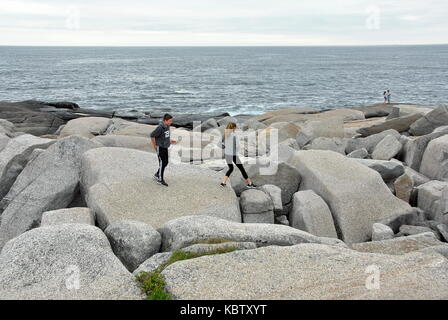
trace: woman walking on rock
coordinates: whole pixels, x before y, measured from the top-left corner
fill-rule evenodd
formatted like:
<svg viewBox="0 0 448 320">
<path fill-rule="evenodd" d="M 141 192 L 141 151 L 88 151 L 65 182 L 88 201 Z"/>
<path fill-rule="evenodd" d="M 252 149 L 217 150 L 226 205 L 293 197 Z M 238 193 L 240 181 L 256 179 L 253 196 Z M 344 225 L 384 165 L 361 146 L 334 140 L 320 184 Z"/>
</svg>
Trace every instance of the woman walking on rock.
<svg viewBox="0 0 448 320">
<path fill-rule="evenodd" d="M 237 125 L 233 122 L 229 122 L 226 128 L 224 135 L 225 157 L 227 163 L 229 168 L 221 184 L 222 187 L 225 187 L 228 180 L 234 169 L 234 164 L 237 166 L 241 173 L 247 184 L 248 188 L 256 188 L 252 181 L 248 176 L 238 156 L 239 151 L 240 147 L 239 140 L 235 132 Z"/>
</svg>

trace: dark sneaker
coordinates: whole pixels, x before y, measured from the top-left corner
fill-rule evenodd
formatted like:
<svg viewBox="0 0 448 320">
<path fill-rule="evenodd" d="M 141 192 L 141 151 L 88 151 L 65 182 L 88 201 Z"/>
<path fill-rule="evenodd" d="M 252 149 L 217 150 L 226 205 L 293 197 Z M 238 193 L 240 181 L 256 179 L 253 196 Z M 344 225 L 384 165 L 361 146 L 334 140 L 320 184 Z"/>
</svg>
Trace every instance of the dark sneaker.
<svg viewBox="0 0 448 320">
<path fill-rule="evenodd" d="M 220 183 L 221 187 L 226 187 L 226 184 L 222 183 L 221 184 Z"/>
<path fill-rule="evenodd" d="M 157 183 L 164 186 L 168 187 L 168 184 L 164 181 L 160 181 L 160 179 Z"/>
<path fill-rule="evenodd" d="M 252 184 L 247 185 L 247 187 L 250 189 L 254 189 L 258 187 L 256 185 L 252 183 Z"/>
<path fill-rule="evenodd" d="M 154 179 L 158 181 L 159 180 L 159 176 L 156 172 L 156 174 L 154 174 Z"/>
</svg>

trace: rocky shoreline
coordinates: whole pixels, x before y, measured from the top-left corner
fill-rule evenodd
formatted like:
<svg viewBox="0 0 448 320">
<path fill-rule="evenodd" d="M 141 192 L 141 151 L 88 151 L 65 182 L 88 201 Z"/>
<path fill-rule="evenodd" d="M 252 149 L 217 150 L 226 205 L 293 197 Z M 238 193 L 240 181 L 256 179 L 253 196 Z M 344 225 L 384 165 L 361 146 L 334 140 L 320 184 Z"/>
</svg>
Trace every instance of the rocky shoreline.
<svg viewBox="0 0 448 320">
<path fill-rule="evenodd" d="M 140 288 L 139 275 L 157 273 L 164 285 L 163 290 L 173 299 L 448 299 L 448 106 L 426 106 L 397 104 L 323 110 L 301 107 L 270 111 L 258 116 L 200 115 L 176 115 L 172 134 L 180 143 L 170 148 L 171 162 L 167 170 L 168 189 L 157 185 L 152 177 L 158 166 L 157 158 L 147 138 L 163 114 L 156 112 L 117 112 L 86 110 L 73 103 L 25 101 L 16 103 L 0 102 L 0 299 L 141 299 L 150 294 Z M 234 172 L 226 189 L 218 185 L 226 167 L 220 143 L 224 127 L 230 121 L 239 123 L 242 146 L 240 155 L 258 189 L 247 189 L 239 172 Z M 366 284 L 373 266 L 381 275 L 380 288 Z M 179 251 L 192 256 L 181 263 L 173 262 Z"/>
<path fill-rule="evenodd" d="M 165 112 L 157 111 L 148 111 L 144 112 L 136 110 L 124 111 L 119 111 L 100 110 L 81 108 L 75 103 L 69 102 L 46 102 L 30 100 L 19 102 L 0 102 L 0 119 L 8 120 L 13 123 L 24 132 L 36 135 L 54 134 L 58 128 L 60 126 L 71 120 L 79 118 L 90 117 L 119 118 L 143 124 L 157 125 Z M 173 126 L 193 129 L 193 121 L 198 121 L 203 122 L 211 118 L 220 119 L 229 116 L 229 113 L 219 114 L 184 114 L 172 113 L 176 116 Z M 237 117 L 241 119 L 249 118 L 250 116 L 242 115 Z"/>
</svg>

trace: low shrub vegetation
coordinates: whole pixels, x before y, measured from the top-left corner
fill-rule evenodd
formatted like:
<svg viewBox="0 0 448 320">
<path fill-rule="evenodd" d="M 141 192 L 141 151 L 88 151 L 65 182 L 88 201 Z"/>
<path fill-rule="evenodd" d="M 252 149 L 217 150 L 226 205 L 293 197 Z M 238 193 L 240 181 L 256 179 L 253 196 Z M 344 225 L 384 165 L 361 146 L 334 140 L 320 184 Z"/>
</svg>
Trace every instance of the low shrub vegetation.
<svg viewBox="0 0 448 320">
<path fill-rule="evenodd" d="M 167 262 L 163 264 L 153 272 L 142 272 L 136 276 L 138 282 L 141 288 L 146 295 L 148 300 L 170 300 L 172 296 L 166 292 L 165 287 L 166 284 L 163 275 L 161 274 L 164 269 L 170 265 L 176 262 L 192 259 L 204 256 L 228 253 L 238 249 L 235 247 L 230 247 L 226 248 L 218 248 L 208 252 L 198 253 L 191 253 L 180 250 L 173 252 L 170 258 Z M 227 240 L 218 243 L 228 242 Z"/>
</svg>

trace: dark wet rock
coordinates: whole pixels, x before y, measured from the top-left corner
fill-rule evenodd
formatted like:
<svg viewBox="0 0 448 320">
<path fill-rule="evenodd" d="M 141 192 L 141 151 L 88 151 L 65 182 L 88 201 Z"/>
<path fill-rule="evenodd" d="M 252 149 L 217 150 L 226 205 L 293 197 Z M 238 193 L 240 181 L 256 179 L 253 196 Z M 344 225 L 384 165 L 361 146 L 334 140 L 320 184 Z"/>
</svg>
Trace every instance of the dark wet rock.
<svg viewBox="0 0 448 320">
<path fill-rule="evenodd" d="M 211 118 L 218 120 L 229 116 L 229 113 L 215 114 L 180 114 L 170 113 L 173 117 L 173 127 L 182 127 L 192 129 L 203 122 L 205 122 Z M 151 113 L 150 117 L 141 118 L 136 122 L 140 123 L 154 125 L 158 125 L 160 121 L 163 117 L 165 113 Z"/>
<path fill-rule="evenodd" d="M 80 108 L 78 104 L 72 102 L 68 102 L 64 101 L 65 102 L 50 102 L 46 104 L 48 105 L 57 108 L 71 109 L 73 110 L 78 109 Z"/>
<path fill-rule="evenodd" d="M 53 134 L 57 131 L 60 126 L 65 124 L 67 121 L 78 118 L 91 116 L 112 117 L 113 112 L 103 111 L 99 111 L 91 109 L 87 109 L 77 108 L 77 104 L 69 102 L 52 102 L 48 103 L 39 101 L 30 100 L 19 102 L 0 102 L 0 118 L 5 119 L 11 122 L 15 125 L 16 131 L 32 134 L 37 136 Z"/>
<path fill-rule="evenodd" d="M 394 129 L 399 132 L 403 132 L 409 130 L 410 126 L 419 119 L 423 117 L 423 114 L 419 113 L 407 115 L 400 117 L 391 119 L 379 124 L 376 124 L 372 126 L 358 129 L 357 132 L 364 136 L 368 136 L 382 132 L 389 129 Z"/>
</svg>

